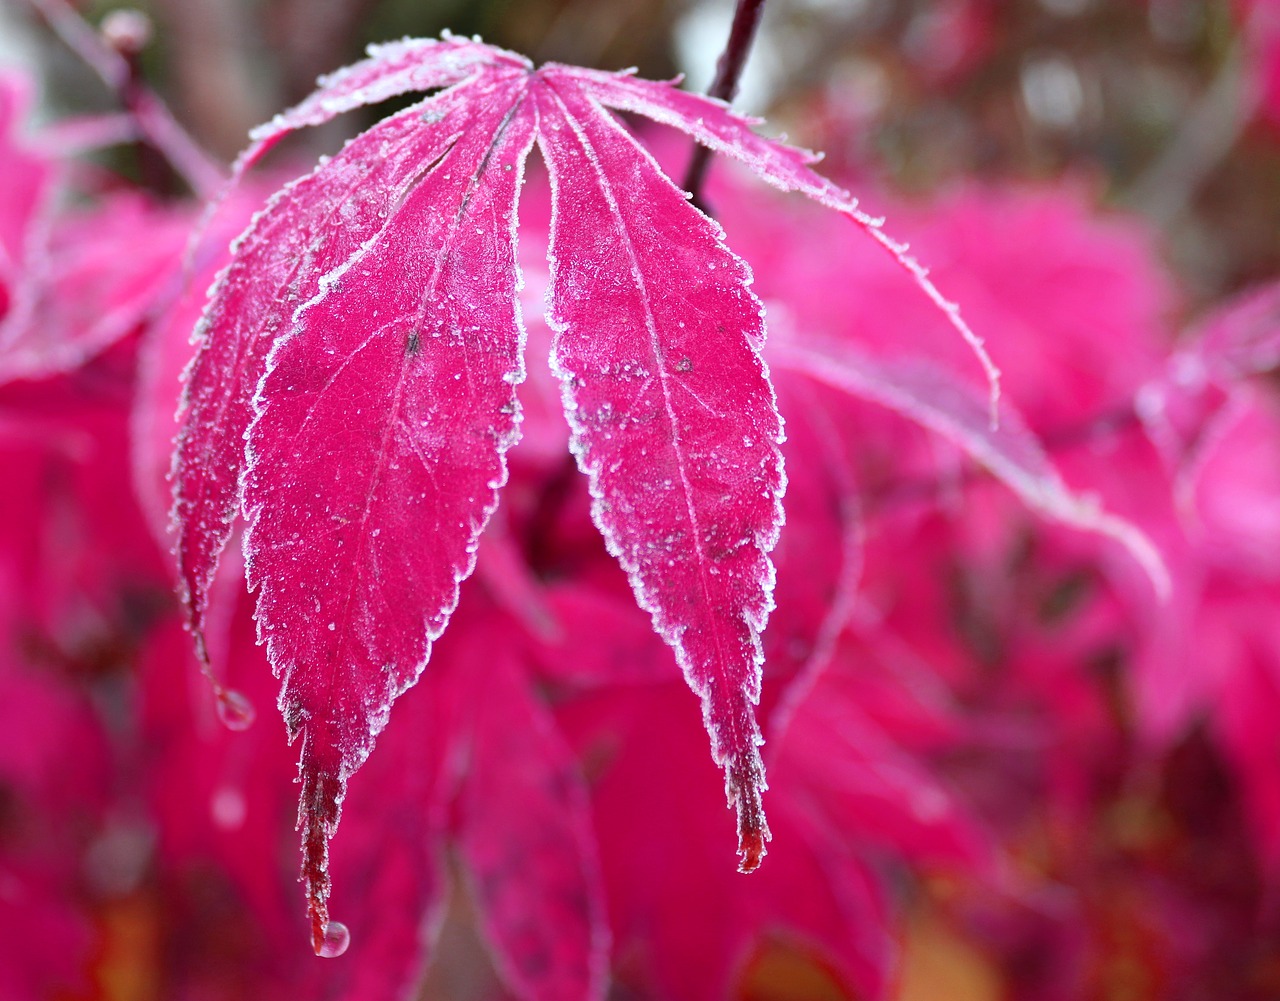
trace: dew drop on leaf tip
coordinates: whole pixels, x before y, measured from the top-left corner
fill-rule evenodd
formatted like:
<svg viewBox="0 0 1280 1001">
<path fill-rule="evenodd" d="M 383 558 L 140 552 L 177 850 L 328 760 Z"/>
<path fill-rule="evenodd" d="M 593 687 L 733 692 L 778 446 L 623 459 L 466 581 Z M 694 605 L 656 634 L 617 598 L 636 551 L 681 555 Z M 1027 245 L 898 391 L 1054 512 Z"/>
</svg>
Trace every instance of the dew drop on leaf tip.
<svg viewBox="0 0 1280 1001">
<path fill-rule="evenodd" d="M 337 921 L 330 921 L 326 924 L 324 937 L 317 952 L 319 956 L 326 958 L 337 958 L 346 952 L 350 944 L 350 932 L 346 925 Z"/>
<path fill-rule="evenodd" d="M 220 720 L 229 730 L 240 731 L 248 729 L 256 719 L 256 711 L 248 699 L 242 694 L 233 690 L 220 688 L 215 692 L 217 712 Z"/>
</svg>

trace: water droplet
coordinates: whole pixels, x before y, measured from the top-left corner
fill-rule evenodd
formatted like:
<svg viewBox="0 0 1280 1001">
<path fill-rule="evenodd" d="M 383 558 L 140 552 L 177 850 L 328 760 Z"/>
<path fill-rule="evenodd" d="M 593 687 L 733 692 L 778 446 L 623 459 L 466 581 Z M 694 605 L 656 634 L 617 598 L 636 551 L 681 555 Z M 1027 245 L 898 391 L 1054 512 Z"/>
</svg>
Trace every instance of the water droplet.
<svg viewBox="0 0 1280 1001">
<path fill-rule="evenodd" d="M 330 958 L 336 958 L 344 954 L 350 945 L 350 932 L 345 924 L 335 921 L 330 921 L 326 924 L 324 938 L 318 953 L 321 957 Z"/>
<path fill-rule="evenodd" d="M 218 717 L 226 727 L 234 731 L 242 731 L 248 729 L 256 719 L 256 711 L 248 699 L 241 693 L 228 689 L 220 689 L 216 692 Z"/>
</svg>

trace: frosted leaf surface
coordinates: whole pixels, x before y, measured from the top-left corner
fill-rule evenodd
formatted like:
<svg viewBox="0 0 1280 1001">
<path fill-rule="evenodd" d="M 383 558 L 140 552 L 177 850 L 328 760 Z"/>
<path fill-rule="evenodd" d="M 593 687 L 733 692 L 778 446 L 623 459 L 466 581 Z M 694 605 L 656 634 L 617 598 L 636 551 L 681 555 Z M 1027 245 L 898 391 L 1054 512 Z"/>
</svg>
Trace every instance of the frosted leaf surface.
<svg viewBox="0 0 1280 1001">
<path fill-rule="evenodd" d="M 552 350 L 580 468 L 590 476 L 594 518 L 660 635 L 671 645 L 691 687 L 700 696 L 716 762 L 725 769 L 727 794 L 738 815 L 740 867 L 748 872 L 759 863 L 768 835 L 761 802 L 764 779 L 754 707 L 759 697 L 761 656 L 759 636 L 772 605 L 773 569 L 768 558 L 782 521 L 781 423 L 759 351 L 764 338 L 762 307 L 750 290 L 748 268 L 723 245 L 718 227 L 692 207 L 615 120 L 568 85 L 556 84 L 538 93 L 543 124 L 538 140 L 551 174 L 554 206 L 550 252 L 552 267 L 548 321 L 557 334 Z"/>
<path fill-rule="evenodd" d="M 441 39 L 407 39 L 368 47 L 368 58 L 321 78 L 315 91 L 297 105 L 252 131 L 253 144 L 242 156 L 238 165 L 241 171 L 257 160 L 287 133 L 300 128 L 322 124 L 347 111 L 374 104 L 405 93 L 428 91 L 483 77 L 490 80 L 513 73 L 521 75 L 532 67 L 523 56 L 446 33 Z"/>
<path fill-rule="evenodd" d="M 287 132 L 408 91 L 444 89 L 353 139 L 337 156 L 279 193 L 240 239 L 201 322 L 174 467 L 180 579 L 201 657 L 210 583 L 238 505 L 245 513 L 248 582 L 258 591 L 258 629 L 282 684 L 280 703 L 291 736 L 302 736 L 300 827 L 314 946 L 324 948 L 329 887 L 327 853 L 348 779 L 367 757 L 396 697 L 415 682 L 451 613 L 506 474 L 504 454 L 515 440 L 519 415 L 513 389 L 524 377 L 514 244 L 515 208 L 526 154 L 536 140 L 550 169 L 555 210 L 550 243 L 552 353 L 579 467 L 589 475 L 595 521 L 696 693 L 738 820 L 742 870 L 758 865 L 769 835 L 760 800 L 765 784 L 755 707 L 760 696 L 761 633 L 773 604 L 774 570 L 769 558 L 782 522 L 782 425 L 761 353 L 764 315 L 745 265 L 725 247 L 720 227 L 695 209 L 602 105 L 649 115 L 747 163 L 777 187 L 800 191 L 848 216 L 893 255 L 980 355 L 994 388 L 995 374 L 979 343 L 919 267 L 843 192 L 808 169 L 813 156 L 758 136 L 723 104 L 631 77 L 553 65 L 535 71 L 521 56 L 448 35 L 375 47 L 367 60 L 324 79 L 315 94 L 260 129 L 238 165 L 237 178 Z M 498 590 L 513 608 L 526 604 L 516 589 Z M 967 409 L 957 435 L 974 431 Z"/>
<path fill-rule="evenodd" d="M 326 860 L 347 778 L 366 758 L 396 696 L 414 683 L 456 603 L 459 583 L 473 569 L 475 545 L 506 475 L 502 454 L 516 439 L 515 385 L 523 377 L 514 252 L 514 203 L 536 120 L 515 83 L 470 104 L 456 141 L 426 172 L 369 246 L 320 279 L 320 292 L 299 312 L 294 330 L 273 349 L 255 404 L 259 413 L 250 431 L 245 493 L 249 583 L 259 591 L 257 618 L 270 661 L 282 680 L 280 704 L 292 736 L 302 736 L 300 825 L 315 946 L 322 945 L 328 883 Z"/>
<path fill-rule="evenodd" d="M 220 276 L 196 334 L 201 346 L 186 375 L 185 412 L 174 461 L 175 520 L 180 581 L 188 616 L 202 651 L 208 589 L 238 506 L 239 479 L 244 463 L 244 436 L 252 417 L 251 401 L 273 342 L 289 331 L 294 311 L 319 291 L 319 277 L 345 263 L 386 225 L 387 218 L 425 166 L 448 150 L 467 120 L 467 101 L 488 96 L 489 88 L 479 85 L 453 91 L 396 115 L 352 141 L 331 161 L 277 193 L 238 241 L 232 263 Z"/>
<path fill-rule="evenodd" d="M 974 353 L 990 386 L 989 419 L 994 426 L 999 396 L 999 371 L 987 354 L 980 338 L 968 327 L 955 304 L 946 299 L 929 278 L 926 269 L 907 253 L 907 247 L 890 238 L 881 227 L 883 222 L 859 210 L 856 198 L 809 168 L 819 157 L 814 153 L 757 135 L 750 127 L 759 122 L 735 114 L 721 101 L 680 90 L 670 83 L 645 80 L 628 74 L 603 72 L 571 66 L 557 67 L 553 71 L 576 82 L 588 95 L 608 107 L 635 113 L 681 130 L 712 150 L 738 159 L 767 182 L 784 191 L 797 191 L 849 218 L 892 256 L 941 312 Z"/>
</svg>

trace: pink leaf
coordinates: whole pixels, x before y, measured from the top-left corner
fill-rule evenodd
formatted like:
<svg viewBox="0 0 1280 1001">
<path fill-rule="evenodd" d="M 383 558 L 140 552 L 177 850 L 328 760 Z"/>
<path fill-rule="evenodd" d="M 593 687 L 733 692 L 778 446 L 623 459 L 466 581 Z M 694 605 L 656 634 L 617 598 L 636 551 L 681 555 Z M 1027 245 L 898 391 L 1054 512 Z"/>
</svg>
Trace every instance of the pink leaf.
<svg viewBox="0 0 1280 1001">
<path fill-rule="evenodd" d="M 291 816 L 290 753 L 282 734 L 275 728 L 258 724 L 245 731 L 232 731 L 218 721 L 202 678 L 194 668 L 190 642 L 174 618 L 152 632 L 139 659 L 140 687 L 139 725 L 151 754 L 145 779 L 158 832 L 158 859 L 165 866 L 180 866 L 200 856 L 216 860 L 223 878 L 232 883 L 262 929 L 269 929 L 274 947 L 283 949 L 292 928 L 290 900 L 282 891 L 289 868 L 287 848 L 279 835 Z M 271 705 L 273 683 L 262 650 L 255 646 L 248 595 L 219 586 L 214 594 L 214 619 L 226 618 L 226 629 L 215 631 L 226 668 L 226 679 L 259 707 Z"/>
<path fill-rule="evenodd" d="M 1201 457 L 1200 475 L 1194 486 L 1195 534 L 1202 549 L 1204 564 L 1221 568 L 1236 577 L 1280 578 L 1280 452 L 1280 409 L 1273 397 L 1252 386 L 1238 390 L 1214 437 Z"/>
<path fill-rule="evenodd" d="M 551 173 L 554 213 L 550 243 L 552 354 L 580 468 L 589 475 L 595 521 L 698 695 L 738 821 L 742 870 L 757 866 L 769 835 L 760 800 L 765 784 L 754 708 L 760 698 L 761 634 L 773 602 L 772 550 L 782 521 L 781 423 L 763 359 L 764 319 L 747 267 L 725 247 L 721 228 L 693 208 L 601 103 L 648 114 L 748 162 L 777 187 L 802 191 L 856 221 L 905 269 L 980 355 L 995 394 L 995 373 L 979 343 L 919 267 L 839 190 L 809 170 L 810 155 L 757 136 L 722 104 L 628 77 L 553 65 L 537 70 L 514 54 L 448 35 L 440 41 L 409 40 L 371 50 L 371 58 L 324 81 L 313 96 L 256 132 L 236 177 L 289 131 L 410 90 L 447 88 L 353 140 L 338 156 L 278 194 L 241 239 L 202 320 L 175 463 L 175 514 L 181 587 L 202 660 L 209 588 L 238 503 L 251 524 L 245 542 L 250 586 L 258 590 L 258 628 L 283 687 L 280 702 L 291 735 L 302 735 L 300 824 L 314 944 L 320 949 L 327 925 L 325 861 L 348 778 L 367 757 L 396 697 L 416 680 L 451 613 L 506 474 L 504 454 L 516 437 L 514 385 L 524 378 L 513 217 L 526 153 L 537 140 Z M 497 592 L 515 607 L 532 607 L 528 586 Z"/>
<path fill-rule="evenodd" d="M 1249 587 L 1241 595 L 1219 594 L 1204 608 L 1198 618 L 1210 640 L 1202 654 L 1220 674 L 1221 690 L 1213 722 L 1224 751 L 1234 766 L 1235 778 L 1242 788 L 1244 804 L 1266 877 L 1273 882 L 1280 876 L 1280 783 L 1276 781 L 1275 763 L 1280 746 L 1275 720 L 1280 716 L 1280 661 L 1276 657 L 1275 610 L 1277 595 L 1275 588 Z"/>
<path fill-rule="evenodd" d="M 102 195 L 92 207 L 62 208 L 96 192 L 69 191 L 64 161 L 72 151 L 60 132 L 47 128 L 27 145 L 15 138 L 26 112 L 27 88 L 22 80 L 0 75 L 0 163 L 4 163 L 4 182 L 0 192 L 0 383 L 43 378 L 78 367 L 136 329 L 174 282 L 189 223 L 186 212 L 159 208 L 132 194 L 113 191 Z"/>
<path fill-rule="evenodd" d="M 1143 569 L 1159 595 L 1169 592 L 1168 572 L 1158 550 L 1133 523 L 1104 511 L 1095 499 L 1074 494 L 1062 480 L 1034 435 L 1025 427 L 1017 413 L 1006 408 L 1000 428 L 989 427 L 981 400 L 955 379 L 921 360 L 892 362 L 864 357 L 848 344 L 809 346 L 774 340 L 770 357 L 822 382 L 885 405 L 953 442 L 1018 494 L 1027 505 L 1046 516 L 1069 525 L 1114 539 L 1126 548 Z"/>
<path fill-rule="evenodd" d="M 778 568 L 776 596 L 780 612 L 775 615 L 765 645 L 774 678 L 792 678 L 803 672 L 808 681 L 786 684 L 782 703 L 770 713 L 775 736 L 785 729 L 795 701 L 829 664 L 837 638 L 851 620 L 863 568 L 864 523 L 856 478 L 848 452 L 821 392 L 805 377 L 781 368 L 775 375 L 781 408 L 788 416 L 788 439 L 784 447 L 789 475 L 787 498 L 788 524 L 774 557 Z"/>
<path fill-rule="evenodd" d="M 875 875 L 857 845 L 851 843 L 848 830 L 809 822 L 804 810 L 793 807 L 797 843 L 807 850 L 789 859 L 790 871 L 778 872 L 779 882 L 796 890 L 775 890 L 768 917 L 773 924 L 786 924 L 790 935 L 816 950 L 858 997 L 883 997 L 898 946 L 891 931 L 892 916 L 889 897 L 882 880 Z"/>
<path fill-rule="evenodd" d="M 690 759 L 701 738 L 695 717 L 678 712 L 681 693 L 669 684 L 637 688 L 606 688 L 566 706 L 559 719 L 595 763 L 593 799 L 618 960 L 615 967 L 621 991 L 643 997 L 693 1000 L 744 996 L 739 984 L 754 946 L 769 939 L 793 943 L 819 956 L 839 974 L 850 997 L 881 997 L 893 947 L 886 898 L 861 859 L 861 822 L 835 831 L 829 825 L 809 823 L 807 796 L 797 784 L 779 785 L 773 811 L 782 848 L 748 881 L 717 864 L 711 832 L 718 823 L 713 772 Z M 665 719 L 661 741 L 646 739 L 655 718 Z M 779 758 L 780 771 L 802 780 L 801 772 Z M 807 760 L 821 759 L 823 749 L 817 746 Z"/>
<path fill-rule="evenodd" d="M 503 508 L 497 508 L 489 522 L 477 553 L 477 573 L 493 599 L 531 634 L 553 641 L 560 635 L 559 625 L 530 567 L 526 564 L 507 523 Z"/>
<path fill-rule="evenodd" d="M 433 162 L 374 239 L 319 280 L 320 292 L 299 311 L 295 328 L 274 347 L 256 401 L 258 415 L 249 433 L 245 494 L 249 583 L 257 590 L 259 631 L 283 684 L 280 704 L 292 736 L 302 735 L 300 827 L 315 949 L 320 950 L 327 922 L 327 839 L 335 829 L 347 779 L 367 757 L 394 698 L 415 682 L 457 601 L 458 583 L 473 570 L 475 545 L 506 476 L 502 454 L 517 439 L 514 385 L 522 379 L 522 333 L 515 307 L 514 216 L 516 194 L 536 121 L 512 84 L 497 83 L 460 118 L 449 118 L 454 141 Z"/>
<path fill-rule="evenodd" d="M 97 940 L 92 914 L 81 889 L 85 880 L 85 842 L 102 824 L 111 740 L 92 710 L 91 702 L 43 664 L 25 664 L 19 652 L 22 636 L 32 628 L 16 598 L 37 583 L 21 570 L 12 545 L 0 545 L 0 725 L 6 738 L 0 745 L 0 786 L 4 801 L 3 850 L 0 865 L 0 930 L 7 947 L 0 951 L 0 996 L 17 1001 L 88 991 L 87 974 Z M 8 488 L 15 487 L 16 457 L 0 451 L 0 468 Z M 0 514 L 8 521 L 19 498 L 6 495 L 0 501 Z M 22 526 L 28 533 L 34 528 L 29 519 Z"/>
<path fill-rule="evenodd" d="M 552 609 L 563 633 L 537 647 L 535 654 L 539 671 L 551 683 L 570 688 L 586 688 L 605 685 L 647 684 L 670 681 L 670 663 L 654 655 L 653 647 L 662 647 L 632 601 L 624 595 L 619 596 L 571 581 L 557 587 L 548 594 Z"/>
<path fill-rule="evenodd" d="M 881 228 L 883 222 L 859 210 L 855 198 L 808 167 L 819 159 L 818 155 L 758 136 L 750 128 L 759 122 L 734 114 L 723 102 L 679 90 L 669 83 L 650 81 L 621 73 L 607 73 L 574 67 L 557 67 L 553 70 L 575 80 L 587 94 L 609 107 L 634 112 L 683 131 L 711 149 L 742 161 L 764 180 L 784 191 L 797 191 L 840 213 L 860 227 L 904 269 L 975 353 L 990 386 L 990 421 L 995 424 L 999 397 L 999 371 L 988 356 L 980 338 L 970 330 L 955 304 L 947 300 L 929 278 L 927 271 L 907 253 L 908 248 L 889 237 Z"/>
<path fill-rule="evenodd" d="M 992 850 L 988 837 L 948 789 L 890 739 L 855 703 L 856 686 L 828 673 L 800 699 L 785 739 L 778 743 L 776 772 L 785 776 L 794 795 L 810 804 L 806 809 L 811 827 L 830 832 L 857 830 L 860 838 L 890 847 L 899 855 L 921 865 L 946 865 L 961 870 L 992 871 Z"/>
<path fill-rule="evenodd" d="M 219 279 L 196 335 L 201 347 L 186 375 L 184 422 L 174 459 L 174 518 L 178 535 L 177 554 L 184 601 L 203 656 L 203 630 L 209 589 L 220 553 L 230 535 L 238 498 L 238 482 L 244 463 L 244 437 L 253 416 L 251 402 L 274 340 L 288 331 L 293 310 L 317 294 L 320 276 L 337 269 L 382 229 L 387 216 L 424 169 L 450 147 L 465 118 L 465 88 L 406 110 L 352 141 L 328 163 L 278 193 L 238 242 L 234 260 Z"/>
<path fill-rule="evenodd" d="M 1161 373 L 1146 383 L 1135 396 L 1134 407 L 1149 436 L 1175 474 L 1175 487 L 1179 502 L 1185 506 L 1200 477 L 1205 460 L 1238 415 L 1244 401 L 1240 381 L 1280 365 L 1280 282 L 1241 295 L 1214 311 L 1190 333 L 1186 346 L 1172 354 Z"/>
<path fill-rule="evenodd" d="M 560 332 L 553 347 L 580 467 L 591 477 L 593 517 L 659 632 L 673 648 L 690 685 L 701 697 L 716 760 L 725 770 L 727 795 L 738 814 L 740 867 L 748 872 L 758 865 L 769 836 L 760 800 L 764 779 L 753 707 L 759 700 L 761 654 L 759 635 L 770 612 L 773 570 L 767 556 L 782 524 L 781 424 L 759 350 L 763 340 L 762 308 L 749 290 L 750 272 L 722 243 L 720 229 L 694 209 L 617 122 L 567 86 L 538 94 L 546 124 L 538 137 L 551 173 L 554 204 L 549 324 Z"/>
<path fill-rule="evenodd" d="M 141 341 L 137 370 L 137 383 L 131 419 L 131 455 L 135 492 L 159 543 L 166 549 L 172 547 L 170 511 L 173 503 L 173 488 L 168 478 L 173 464 L 174 439 L 182 428 L 179 406 L 183 391 L 183 375 L 191 360 L 191 333 L 201 319 L 210 286 L 231 260 L 230 243 L 248 224 L 264 193 L 249 186 L 226 205 L 202 235 L 200 248 L 184 271 L 181 287 L 152 317 Z"/>
<path fill-rule="evenodd" d="M 1217 377 L 1229 379 L 1269 370 L 1280 364 L 1280 282 L 1274 282 L 1237 297 L 1202 322 L 1193 337 L 1192 351 L 1202 359 L 1206 368 Z"/>
<path fill-rule="evenodd" d="M 38 266 L 24 277 L 26 300 L 0 325 L 0 381 L 42 378 L 78 367 L 139 328 L 148 315 L 175 287 L 190 221 L 183 213 L 159 209 L 136 197 L 120 194 L 111 197 L 93 211 L 56 218 Z"/>
<path fill-rule="evenodd" d="M 402 94 L 451 86 L 482 75 L 490 78 L 531 69 L 529 62 L 516 54 L 445 32 L 441 39 L 410 39 L 368 47 L 369 58 L 322 78 L 315 92 L 299 104 L 252 131 L 253 144 L 240 159 L 238 174 L 254 163 L 290 131 L 327 122 L 346 111 L 380 102 Z"/>
<path fill-rule="evenodd" d="M 453 784 L 444 769 L 463 714 L 449 690 L 448 664 L 438 664 L 447 671 L 438 672 L 411 693 L 398 709 L 405 725 L 388 733 L 378 756 L 369 763 L 365 781 L 354 788 L 344 838 L 332 864 L 337 882 L 348 891 L 339 896 L 338 905 L 353 930 L 350 947 L 338 969 L 312 967 L 309 980 L 314 996 L 355 1001 L 409 998 L 434 954 L 449 895 L 445 848 L 448 798 Z"/>
<path fill-rule="evenodd" d="M 9 313 L 27 296 L 22 277 L 47 236 L 47 227 L 40 224 L 46 215 L 57 174 L 54 164 L 20 142 L 17 137 L 27 114 L 30 86 L 23 78 L 0 74 L 0 162 L 4 162 L 5 182 L 0 192 L 0 321 L 4 321 Z M 6 342 L 7 324 L 0 327 L 0 347 Z"/>
<path fill-rule="evenodd" d="M 518 997 L 533 999 L 603 998 L 605 991 L 609 944 L 600 874 L 585 785 L 577 766 L 545 707 L 530 696 L 525 678 L 509 654 L 493 654 L 489 644 L 485 663 L 467 664 L 469 678 L 482 677 L 487 697 L 477 705 L 472 760 L 462 797 L 459 843 L 484 929 L 494 945 L 498 967 Z"/>
</svg>

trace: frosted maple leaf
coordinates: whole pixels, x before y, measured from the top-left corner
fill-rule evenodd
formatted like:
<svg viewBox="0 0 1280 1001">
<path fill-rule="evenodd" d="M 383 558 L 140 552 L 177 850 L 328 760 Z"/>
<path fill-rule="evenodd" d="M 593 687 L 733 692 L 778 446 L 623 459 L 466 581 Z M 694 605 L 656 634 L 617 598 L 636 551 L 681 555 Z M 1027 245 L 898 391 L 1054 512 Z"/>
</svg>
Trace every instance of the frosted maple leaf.
<svg viewBox="0 0 1280 1001">
<path fill-rule="evenodd" d="M 846 193 L 810 170 L 814 155 L 759 136 L 723 103 L 633 76 L 552 64 L 538 68 L 514 53 L 450 35 L 373 47 L 367 60 L 325 78 L 312 96 L 255 132 L 237 178 L 288 132 L 405 92 L 435 92 L 351 140 L 338 154 L 276 194 L 240 239 L 199 325 L 174 467 L 177 551 L 184 602 L 203 659 L 210 585 L 238 511 L 244 513 L 248 584 L 257 591 L 258 632 L 282 685 L 279 701 L 291 738 L 302 738 L 300 823 L 314 948 L 338 952 L 342 934 L 328 923 L 327 853 L 349 777 L 366 760 L 397 696 L 415 683 L 457 603 L 459 583 L 474 570 L 476 544 L 506 479 L 505 453 L 518 439 L 525 336 L 519 310 L 516 207 L 528 154 L 536 142 L 548 168 L 553 198 L 547 319 L 555 334 L 551 352 L 579 469 L 589 477 L 595 522 L 696 693 L 737 819 L 741 871 L 758 866 L 770 836 L 760 797 L 766 786 L 756 717 L 762 662 L 760 638 L 773 603 L 774 570 L 769 557 L 783 523 L 782 423 L 763 359 L 764 316 L 747 267 L 724 243 L 722 228 L 694 207 L 608 109 L 637 113 L 682 130 L 712 149 L 739 159 L 779 189 L 799 191 L 847 217 L 891 253 L 978 354 L 995 390 L 995 373 L 979 342 L 917 264 Z"/>
</svg>

